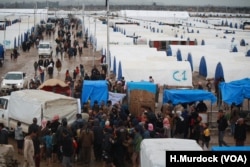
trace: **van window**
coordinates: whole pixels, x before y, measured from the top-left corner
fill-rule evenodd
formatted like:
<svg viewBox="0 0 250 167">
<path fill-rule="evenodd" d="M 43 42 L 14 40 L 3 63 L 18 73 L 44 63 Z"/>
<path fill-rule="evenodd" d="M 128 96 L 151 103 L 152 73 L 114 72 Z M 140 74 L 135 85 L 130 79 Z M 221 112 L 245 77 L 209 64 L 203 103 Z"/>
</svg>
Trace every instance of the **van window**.
<svg viewBox="0 0 250 167">
<path fill-rule="evenodd" d="M 0 109 L 7 109 L 8 100 L 6 99 L 0 99 Z"/>
<path fill-rule="evenodd" d="M 39 48 L 49 48 L 49 44 L 40 44 Z"/>
</svg>

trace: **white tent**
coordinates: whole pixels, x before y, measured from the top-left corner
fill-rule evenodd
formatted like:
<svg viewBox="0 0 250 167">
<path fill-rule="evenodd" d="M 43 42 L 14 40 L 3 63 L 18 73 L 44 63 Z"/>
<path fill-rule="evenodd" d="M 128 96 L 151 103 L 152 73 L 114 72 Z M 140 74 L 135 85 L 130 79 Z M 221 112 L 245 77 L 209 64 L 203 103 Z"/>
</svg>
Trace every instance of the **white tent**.
<svg viewBox="0 0 250 167">
<path fill-rule="evenodd" d="M 31 32 L 31 28 L 35 25 L 40 23 L 40 20 L 46 20 L 47 16 L 47 9 L 36 9 L 34 15 L 34 9 L 0 9 L 0 12 L 3 13 L 9 13 L 9 17 L 8 15 L 4 15 L 4 17 L 8 19 L 10 17 L 16 17 L 16 18 L 21 20 L 20 24 L 19 22 L 18 22 L 9 26 L 7 26 L 5 31 L 0 31 L 0 38 L 3 40 L 0 40 L 0 43 L 4 44 L 4 40 L 7 41 L 7 44 L 5 45 L 6 49 L 10 49 L 14 48 L 14 41 L 16 37 L 16 44 L 18 44 L 18 37 L 20 34 L 19 40 L 21 40 L 21 34 L 23 35 L 24 33 Z"/>
<path fill-rule="evenodd" d="M 154 78 L 155 83 L 162 85 L 176 86 L 187 87 L 192 87 L 192 75 L 191 68 L 189 62 L 185 61 L 172 61 L 160 62 L 142 61 L 138 60 L 136 61 L 132 61 L 126 60 L 122 62 L 122 71 L 123 75 L 126 79 L 126 81 L 148 81 L 148 77 L 151 76 Z"/>
<path fill-rule="evenodd" d="M 141 144 L 140 157 L 140 162 L 142 167 L 166 167 L 166 151 L 202 151 L 202 149 L 198 143 L 194 140 L 184 139 L 167 138 L 165 139 L 146 139 L 142 140 Z"/>
<path fill-rule="evenodd" d="M 121 62 L 122 70 L 122 74 L 126 79 L 126 81 L 143 81 L 141 80 L 148 81 L 148 76 L 153 76 L 155 83 L 162 85 L 166 84 L 172 86 L 183 86 L 192 87 L 192 74 L 191 70 L 190 63 L 186 61 L 181 62 L 176 60 L 176 57 L 166 56 L 166 52 L 160 52 L 155 49 L 157 48 L 151 48 L 144 46 L 128 46 L 110 45 L 111 66 L 111 70 L 113 69 L 113 65 L 114 57 L 116 58 L 116 72 L 118 68 L 119 62 Z"/>
<path fill-rule="evenodd" d="M 217 68 L 215 72 L 215 75 L 217 79 L 221 77 L 223 77 L 225 81 L 226 82 L 230 82 L 235 80 L 239 80 L 245 78 L 250 78 L 250 72 L 249 74 L 250 69 L 249 62 L 220 62 L 220 65 L 217 65 L 221 67 L 222 68 Z M 220 74 L 224 73 L 223 74 L 223 75 Z"/>
</svg>

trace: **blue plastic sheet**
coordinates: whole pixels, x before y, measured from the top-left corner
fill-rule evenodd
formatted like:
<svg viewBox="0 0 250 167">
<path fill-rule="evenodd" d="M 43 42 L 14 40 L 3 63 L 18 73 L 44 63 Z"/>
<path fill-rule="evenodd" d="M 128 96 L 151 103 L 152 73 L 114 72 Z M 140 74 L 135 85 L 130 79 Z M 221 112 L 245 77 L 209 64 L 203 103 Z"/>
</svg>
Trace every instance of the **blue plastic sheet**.
<svg viewBox="0 0 250 167">
<path fill-rule="evenodd" d="M 94 102 L 94 101 L 98 101 L 99 105 L 103 100 L 106 103 L 108 99 L 108 86 L 107 81 L 94 81 L 84 80 L 82 90 L 82 103 L 84 103 L 90 100 L 90 105 L 93 106 Z"/>
<path fill-rule="evenodd" d="M 234 103 L 237 105 L 243 103 L 243 102 L 245 98 L 249 99 L 250 97 L 250 79 L 248 78 L 243 78 L 245 79 L 233 81 L 228 83 L 222 82 L 219 86 L 221 91 L 222 97 L 222 101 L 230 105 L 233 103 Z"/>
<path fill-rule="evenodd" d="M 205 90 L 193 89 L 176 89 L 172 90 L 164 90 L 163 95 L 163 103 L 166 103 L 171 100 L 174 105 L 184 103 L 188 103 L 200 101 L 207 100 L 211 101 L 211 103 L 215 103 L 217 99 L 214 95 L 214 94 Z"/>
<path fill-rule="evenodd" d="M 128 82 L 127 84 L 127 88 L 128 92 L 129 92 L 133 90 L 144 90 L 149 92 L 155 94 L 156 92 L 157 85 L 153 83 L 149 82 L 145 82 L 147 81 L 143 82 Z"/>
</svg>

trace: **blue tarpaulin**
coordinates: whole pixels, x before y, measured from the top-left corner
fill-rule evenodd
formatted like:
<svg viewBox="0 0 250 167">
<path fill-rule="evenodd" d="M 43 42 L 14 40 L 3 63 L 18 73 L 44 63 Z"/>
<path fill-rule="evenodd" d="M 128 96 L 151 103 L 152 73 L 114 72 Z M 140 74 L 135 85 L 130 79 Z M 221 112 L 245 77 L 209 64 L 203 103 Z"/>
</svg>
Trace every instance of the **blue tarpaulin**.
<svg viewBox="0 0 250 167">
<path fill-rule="evenodd" d="M 106 105 L 106 103 L 108 99 L 108 86 L 107 81 L 94 81 L 84 80 L 82 90 L 82 104 L 90 100 L 90 105 L 93 106 L 95 100 L 98 101 L 99 105 L 102 101 L 104 101 Z"/>
<path fill-rule="evenodd" d="M 128 82 L 127 84 L 127 88 L 128 92 L 132 91 L 133 90 L 144 90 L 154 94 L 156 93 L 156 87 L 157 85 L 153 83 L 144 81 L 145 82 Z"/>
<path fill-rule="evenodd" d="M 163 103 L 166 103 L 171 100 L 174 105 L 184 103 L 188 103 L 200 101 L 207 100 L 211 101 L 211 103 L 215 103 L 217 99 L 214 95 L 214 94 L 205 90 L 193 89 L 177 89 L 179 90 L 173 89 L 175 90 L 164 90 L 163 97 Z"/>
<path fill-rule="evenodd" d="M 233 103 L 234 103 L 237 105 L 243 103 L 243 102 L 245 98 L 249 99 L 250 97 L 250 80 L 249 78 L 245 78 L 245 79 L 233 81 L 228 83 L 222 82 L 219 86 L 221 91 L 222 97 L 222 101 L 230 105 Z"/>
<path fill-rule="evenodd" d="M 250 151 L 250 146 L 229 146 L 231 147 L 226 146 L 220 147 L 222 146 L 212 146 L 211 149 L 211 151 L 231 151 L 229 152 L 234 151 Z"/>
</svg>

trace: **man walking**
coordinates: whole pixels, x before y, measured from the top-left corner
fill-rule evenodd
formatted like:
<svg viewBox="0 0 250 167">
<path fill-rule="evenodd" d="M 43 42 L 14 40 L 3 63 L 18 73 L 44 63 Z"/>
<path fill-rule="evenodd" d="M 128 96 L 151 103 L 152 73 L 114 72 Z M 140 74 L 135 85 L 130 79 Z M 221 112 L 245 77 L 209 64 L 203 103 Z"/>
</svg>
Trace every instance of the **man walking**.
<svg viewBox="0 0 250 167">
<path fill-rule="evenodd" d="M 224 117 L 224 113 L 223 110 L 220 109 L 218 113 L 218 121 L 217 119 L 218 127 L 218 138 L 219 146 L 228 146 L 226 142 L 224 141 L 225 131 L 228 126 L 227 120 L 225 116 Z"/>
</svg>

